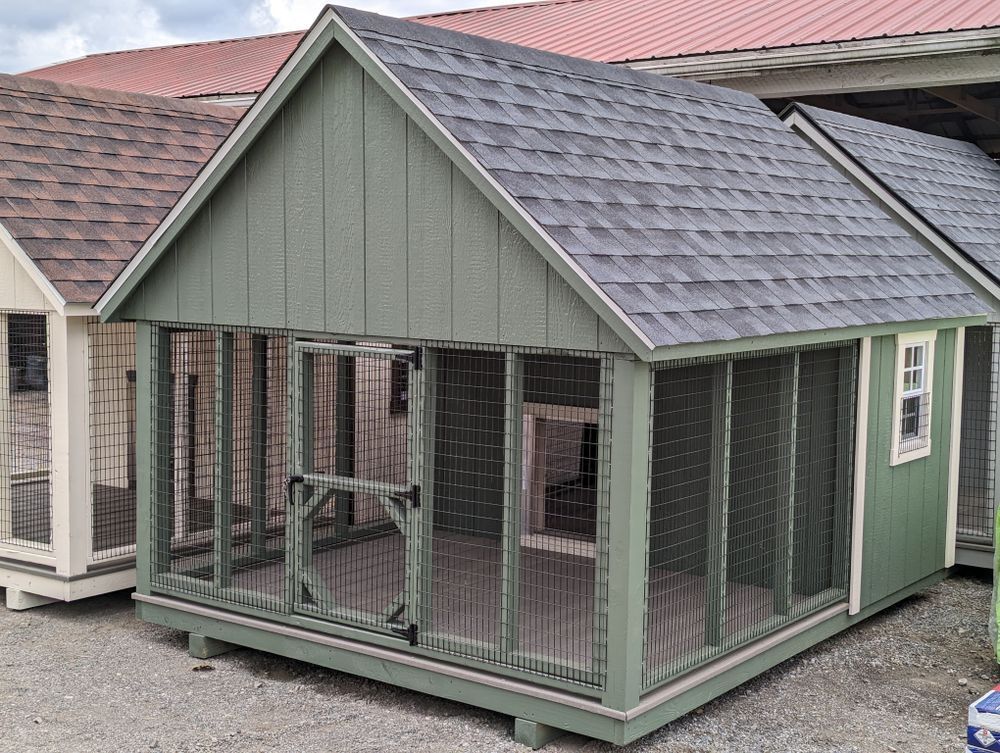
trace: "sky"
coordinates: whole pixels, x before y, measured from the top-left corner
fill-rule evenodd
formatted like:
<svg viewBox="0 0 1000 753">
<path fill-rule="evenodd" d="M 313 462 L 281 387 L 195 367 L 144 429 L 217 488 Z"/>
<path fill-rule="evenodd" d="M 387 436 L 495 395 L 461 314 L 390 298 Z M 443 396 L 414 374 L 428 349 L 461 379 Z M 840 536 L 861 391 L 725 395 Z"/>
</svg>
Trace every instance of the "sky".
<svg viewBox="0 0 1000 753">
<path fill-rule="evenodd" d="M 327 0 L 0 0 L 0 72 L 16 73 L 95 52 L 296 30 L 309 27 Z M 395 16 L 403 16 L 467 7 L 506 4 L 510 0 L 338 0 L 343 4 Z"/>
</svg>

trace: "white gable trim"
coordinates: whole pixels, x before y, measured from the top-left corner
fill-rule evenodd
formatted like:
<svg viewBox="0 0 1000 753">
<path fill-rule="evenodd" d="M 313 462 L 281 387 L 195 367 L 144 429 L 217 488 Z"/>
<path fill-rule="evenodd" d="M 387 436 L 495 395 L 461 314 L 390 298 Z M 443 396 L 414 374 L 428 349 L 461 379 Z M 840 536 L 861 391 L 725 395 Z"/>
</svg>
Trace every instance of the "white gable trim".
<svg viewBox="0 0 1000 753">
<path fill-rule="evenodd" d="M 65 314 L 66 303 L 53 284 L 41 271 L 5 226 L 0 222 L 0 247 L 4 248 L 9 253 L 25 272 L 51 306 L 54 311 L 60 314 Z M 4 302 L 0 300 L 0 308 L 4 308 Z"/>
</svg>

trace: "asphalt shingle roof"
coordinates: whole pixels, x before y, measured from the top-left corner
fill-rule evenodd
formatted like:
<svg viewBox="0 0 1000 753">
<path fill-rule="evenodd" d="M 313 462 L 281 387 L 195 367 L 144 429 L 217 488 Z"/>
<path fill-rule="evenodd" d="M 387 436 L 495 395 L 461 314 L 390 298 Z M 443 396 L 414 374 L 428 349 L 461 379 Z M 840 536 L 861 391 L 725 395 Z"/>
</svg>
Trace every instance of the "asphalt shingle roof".
<svg viewBox="0 0 1000 753">
<path fill-rule="evenodd" d="M 383 63 L 657 346 L 864 325 L 964 316 L 985 312 L 970 291 L 752 95 L 547 53 L 338 7 L 335 11 Z"/>
<path fill-rule="evenodd" d="M 0 221 L 67 302 L 93 304 L 132 258 L 233 127 L 241 112 L 229 108 L 139 94 L 123 93 L 0 74 Z"/>
<path fill-rule="evenodd" d="M 943 235 L 960 251 L 977 264 L 995 280 L 1000 281 L 1000 165 L 975 145 L 964 141 L 937 136 L 804 105 L 795 106 L 870 174 Z"/>
</svg>

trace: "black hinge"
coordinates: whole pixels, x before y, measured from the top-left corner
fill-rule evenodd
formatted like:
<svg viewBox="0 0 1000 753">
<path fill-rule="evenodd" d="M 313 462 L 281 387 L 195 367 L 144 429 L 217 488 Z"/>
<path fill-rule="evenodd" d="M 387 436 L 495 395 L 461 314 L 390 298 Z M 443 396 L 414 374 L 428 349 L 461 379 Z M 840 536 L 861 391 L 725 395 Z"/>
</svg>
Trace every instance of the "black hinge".
<svg viewBox="0 0 1000 753">
<path fill-rule="evenodd" d="M 414 370 L 420 370 L 422 367 L 422 348 L 418 346 L 411 349 L 411 352 L 401 354 L 397 357 L 410 363 Z"/>
<path fill-rule="evenodd" d="M 412 623 L 405 627 L 395 627 L 391 628 L 392 632 L 404 637 L 408 640 L 410 646 L 418 646 L 418 626 Z"/>
<path fill-rule="evenodd" d="M 286 481 L 288 502 L 289 506 L 294 505 L 294 485 L 298 483 L 302 483 L 306 480 L 303 475 L 292 475 L 287 477 Z"/>
<path fill-rule="evenodd" d="M 421 489 L 420 485 L 413 485 L 409 494 L 412 508 L 415 509 L 420 508 L 421 504 Z"/>
</svg>

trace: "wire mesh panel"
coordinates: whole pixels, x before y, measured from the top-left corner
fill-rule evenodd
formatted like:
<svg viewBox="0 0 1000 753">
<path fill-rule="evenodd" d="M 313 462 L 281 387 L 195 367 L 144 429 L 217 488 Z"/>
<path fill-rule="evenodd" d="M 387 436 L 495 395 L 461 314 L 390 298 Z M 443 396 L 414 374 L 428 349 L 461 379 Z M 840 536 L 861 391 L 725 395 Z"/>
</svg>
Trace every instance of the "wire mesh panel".
<svg viewBox="0 0 1000 753">
<path fill-rule="evenodd" d="M 996 489 L 996 455 L 998 395 L 998 381 L 1000 377 L 1000 328 L 996 325 L 966 328 L 965 343 L 959 476 L 957 533 L 961 540 L 982 544 L 993 544 Z"/>
<path fill-rule="evenodd" d="M 0 542 L 35 549 L 51 549 L 52 537 L 51 466 L 51 404 L 49 388 L 49 343 L 47 315 L 0 310 Z"/>
<path fill-rule="evenodd" d="M 315 343 L 296 344 L 296 472 L 302 480 L 301 494 L 296 496 L 294 525 L 296 546 L 295 609 L 387 630 L 406 630 L 412 622 L 407 577 L 410 567 L 411 530 L 419 513 L 419 489 L 412 484 L 414 433 L 409 404 L 403 405 L 415 378 L 413 369 L 417 356 L 413 350 Z"/>
<path fill-rule="evenodd" d="M 287 454 L 287 347 L 285 338 L 258 331 L 219 330 L 166 331 L 164 346 L 155 353 L 154 423 L 153 446 L 154 487 L 153 526 L 153 582 L 178 590 L 191 591 L 227 601 L 280 610 L 285 602 L 285 542 Z"/>
<path fill-rule="evenodd" d="M 88 323 L 91 481 L 92 485 L 92 548 L 94 560 L 102 560 L 134 552 L 136 540 L 136 451 L 135 332 L 134 325 L 129 323 L 103 324 L 93 321 Z"/>
<path fill-rule="evenodd" d="M 855 348 L 851 346 L 789 352 L 740 359 L 693 362 L 653 370 L 645 672 L 647 687 L 677 674 L 730 648 L 753 639 L 813 609 L 843 598 L 846 593 L 855 392 Z"/>
<path fill-rule="evenodd" d="M 424 421 L 425 472 L 424 531 L 420 541 L 423 578 L 418 585 L 420 644 L 579 683 L 600 684 L 603 671 L 606 566 L 608 446 L 605 393 L 607 373 L 598 359 L 483 350 L 431 349 L 425 357 L 427 393 Z"/>
</svg>

